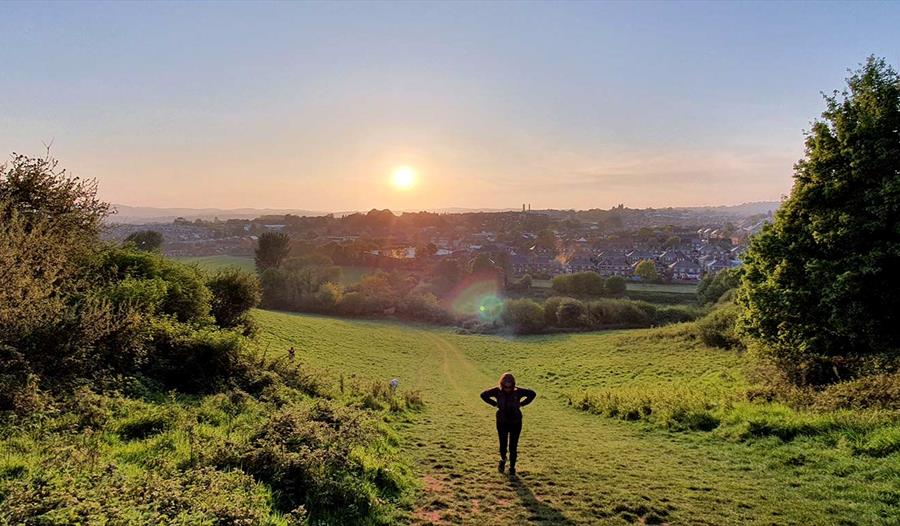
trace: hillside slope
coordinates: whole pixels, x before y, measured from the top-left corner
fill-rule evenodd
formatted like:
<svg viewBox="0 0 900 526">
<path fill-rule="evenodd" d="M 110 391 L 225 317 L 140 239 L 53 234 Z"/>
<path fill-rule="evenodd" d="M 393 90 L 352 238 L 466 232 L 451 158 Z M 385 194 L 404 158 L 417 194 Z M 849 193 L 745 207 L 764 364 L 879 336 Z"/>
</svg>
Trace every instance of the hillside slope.
<svg viewBox="0 0 900 526">
<path fill-rule="evenodd" d="M 402 386 L 422 390 L 427 408 L 400 424 L 404 449 L 414 458 L 423 489 L 410 519 L 414 524 L 594 524 L 662 523 L 681 524 L 887 524 L 899 513 L 896 483 L 900 468 L 897 454 L 874 460 L 816 451 L 815 444 L 799 439 L 786 443 L 774 438 L 748 442 L 731 442 L 700 432 L 673 433 L 646 425 L 598 417 L 567 406 L 565 393 L 583 388 L 625 386 L 654 388 L 696 385 L 723 391 L 743 387 L 742 358 L 734 353 L 707 348 L 672 329 L 631 331 L 510 339 L 492 336 L 462 336 L 447 330 L 256 311 L 261 333 L 258 344 L 274 354 L 296 345 L 301 362 L 328 369 L 333 375 L 399 378 Z M 537 390 L 540 398 L 525 410 L 525 426 L 520 444 L 520 478 L 514 482 L 496 472 L 496 440 L 492 409 L 481 402 L 477 395 L 507 369 L 517 374 L 520 384 Z"/>
</svg>

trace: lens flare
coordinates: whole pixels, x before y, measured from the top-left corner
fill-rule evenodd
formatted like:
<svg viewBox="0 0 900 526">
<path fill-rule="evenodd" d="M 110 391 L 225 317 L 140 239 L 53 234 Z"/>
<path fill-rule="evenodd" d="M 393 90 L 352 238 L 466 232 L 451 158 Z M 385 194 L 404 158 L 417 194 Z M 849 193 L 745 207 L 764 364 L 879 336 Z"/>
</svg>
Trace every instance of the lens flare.
<svg viewBox="0 0 900 526">
<path fill-rule="evenodd" d="M 453 311 L 459 315 L 475 317 L 483 321 L 493 322 L 499 319 L 503 311 L 503 301 L 500 296 L 501 287 L 497 274 L 490 273 L 481 275 L 473 275 L 461 282 L 450 294 L 449 303 Z"/>
</svg>

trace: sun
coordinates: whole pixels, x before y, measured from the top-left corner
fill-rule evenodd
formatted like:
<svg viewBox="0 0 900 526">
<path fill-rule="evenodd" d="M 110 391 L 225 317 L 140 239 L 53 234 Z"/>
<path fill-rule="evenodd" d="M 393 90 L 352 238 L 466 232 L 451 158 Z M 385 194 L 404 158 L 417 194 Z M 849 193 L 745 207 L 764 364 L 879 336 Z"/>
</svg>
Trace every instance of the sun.
<svg viewBox="0 0 900 526">
<path fill-rule="evenodd" d="M 409 190 L 415 183 L 416 177 L 416 173 L 412 168 L 405 166 L 396 168 L 392 173 L 391 178 L 391 184 L 396 188 L 400 190 Z"/>
</svg>

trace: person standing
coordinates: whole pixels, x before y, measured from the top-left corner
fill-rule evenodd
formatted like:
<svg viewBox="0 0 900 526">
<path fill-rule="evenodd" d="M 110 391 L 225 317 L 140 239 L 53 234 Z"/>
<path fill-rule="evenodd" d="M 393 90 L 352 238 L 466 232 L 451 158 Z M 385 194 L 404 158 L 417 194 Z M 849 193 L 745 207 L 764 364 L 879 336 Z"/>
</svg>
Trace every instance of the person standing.
<svg viewBox="0 0 900 526">
<path fill-rule="evenodd" d="M 480 396 L 486 403 L 497 408 L 496 417 L 496 424 L 499 441 L 500 460 L 498 466 L 498 471 L 503 472 L 505 468 L 507 457 L 507 449 L 509 454 L 509 476 L 516 476 L 517 449 L 518 441 L 521 433 L 523 420 L 521 408 L 530 404 L 536 398 L 536 391 L 516 386 L 516 381 L 513 375 L 508 372 L 500 376 L 499 385 L 483 391 Z"/>
</svg>

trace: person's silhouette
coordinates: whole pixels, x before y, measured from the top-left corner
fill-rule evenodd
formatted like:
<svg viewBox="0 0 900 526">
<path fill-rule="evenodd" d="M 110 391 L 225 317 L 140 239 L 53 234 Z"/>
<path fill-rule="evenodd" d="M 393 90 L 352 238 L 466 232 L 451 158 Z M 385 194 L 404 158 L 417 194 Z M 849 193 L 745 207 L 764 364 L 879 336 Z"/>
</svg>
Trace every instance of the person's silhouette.
<svg viewBox="0 0 900 526">
<path fill-rule="evenodd" d="M 517 451 L 517 446 L 522 427 L 522 413 L 520 408 L 531 403 L 536 396 L 535 391 L 526 388 L 516 387 L 515 379 L 511 373 L 507 372 L 502 375 L 498 386 L 483 391 L 480 396 L 486 403 L 497 408 L 496 421 L 499 443 L 500 460 L 498 466 L 498 471 L 503 472 L 506 464 L 508 447 L 510 464 L 509 474 L 514 477 L 516 473 Z"/>
</svg>

